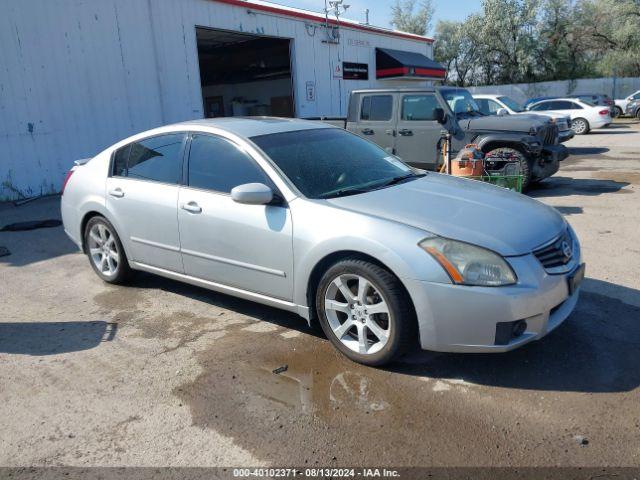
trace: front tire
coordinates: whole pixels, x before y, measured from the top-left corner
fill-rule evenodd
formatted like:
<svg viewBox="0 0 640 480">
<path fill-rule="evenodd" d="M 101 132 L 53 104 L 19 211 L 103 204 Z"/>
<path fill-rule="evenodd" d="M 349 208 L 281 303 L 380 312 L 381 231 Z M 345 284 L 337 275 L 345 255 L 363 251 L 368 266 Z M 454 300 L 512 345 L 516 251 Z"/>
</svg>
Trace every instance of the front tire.
<svg viewBox="0 0 640 480">
<path fill-rule="evenodd" d="M 101 216 L 94 216 L 87 223 L 84 234 L 86 254 L 93 269 L 100 278 L 107 283 L 118 284 L 124 283 L 131 275 L 132 271 L 129 265 L 124 249 L 113 225 L 105 218 Z"/>
<path fill-rule="evenodd" d="M 583 118 L 577 118 L 573 120 L 572 119 L 572 123 L 571 127 L 577 135 L 583 135 L 589 133 L 590 129 L 590 128 L 589 124 L 587 120 Z"/>
<path fill-rule="evenodd" d="M 520 165 L 520 174 L 523 176 L 522 189 L 524 192 L 532 182 L 532 178 L 531 167 L 527 158 L 521 151 L 508 147 L 501 147 L 491 150 L 484 157 L 511 158 L 517 158 Z"/>
<path fill-rule="evenodd" d="M 320 279 L 316 294 L 316 311 L 321 326 L 326 336 L 340 352 L 352 360 L 365 365 L 378 366 L 388 363 L 404 354 L 414 343 L 417 337 L 417 323 L 411 302 L 399 279 L 387 270 L 373 263 L 356 258 L 349 258 L 338 262 L 329 268 Z"/>
<path fill-rule="evenodd" d="M 623 112 L 621 108 L 622 107 L 616 106 L 614 108 L 614 118 L 617 118 L 622 116 L 623 114 Z"/>
</svg>

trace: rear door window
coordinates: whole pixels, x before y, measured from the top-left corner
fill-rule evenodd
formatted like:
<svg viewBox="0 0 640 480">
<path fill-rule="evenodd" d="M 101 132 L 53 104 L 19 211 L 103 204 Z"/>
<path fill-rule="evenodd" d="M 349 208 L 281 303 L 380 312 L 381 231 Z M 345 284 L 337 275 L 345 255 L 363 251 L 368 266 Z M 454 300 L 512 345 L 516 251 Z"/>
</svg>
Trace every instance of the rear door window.
<svg viewBox="0 0 640 480">
<path fill-rule="evenodd" d="M 181 180 L 183 149 L 185 137 L 185 133 L 176 133 L 156 136 L 134 142 L 116 151 L 114 156 L 113 169 L 113 175 L 148 181 L 172 184 L 177 184 Z"/>
<path fill-rule="evenodd" d="M 556 110 L 569 110 L 581 108 L 575 103 L 570 101 L 556 101 L 554 102 L 553 103 L 553 109 Z"/>
<path fill-rule="evenodd" d="M 363 97 L 361 111 L 360 119 L 367 121 L 386 121 L 391 120 L 393 108 L 393 97 L 390 95 L 371 95 Z"/>
<path fill-rule="evenodd" d="M 542 102 L 533 106 L 530 110 L 535 111 L 542 111 L 551 110 L 552 108 L 552 102 Z"/>
</svg>

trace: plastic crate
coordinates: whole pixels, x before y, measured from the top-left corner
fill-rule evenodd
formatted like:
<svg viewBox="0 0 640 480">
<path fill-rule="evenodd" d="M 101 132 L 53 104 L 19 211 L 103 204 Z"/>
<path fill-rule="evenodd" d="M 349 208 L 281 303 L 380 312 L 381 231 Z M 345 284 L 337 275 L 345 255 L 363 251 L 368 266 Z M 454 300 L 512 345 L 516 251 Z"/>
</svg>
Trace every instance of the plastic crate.
<svg viewBox="0 0 640 480">
<path fill-rule="evenodd" d="M 486 182 L 498 186 L 519 192 L 522 192 L 523 180 L 523 175 L 484 175 L 482 176 L 465 177 L 472 179 Z"/>
</svg>

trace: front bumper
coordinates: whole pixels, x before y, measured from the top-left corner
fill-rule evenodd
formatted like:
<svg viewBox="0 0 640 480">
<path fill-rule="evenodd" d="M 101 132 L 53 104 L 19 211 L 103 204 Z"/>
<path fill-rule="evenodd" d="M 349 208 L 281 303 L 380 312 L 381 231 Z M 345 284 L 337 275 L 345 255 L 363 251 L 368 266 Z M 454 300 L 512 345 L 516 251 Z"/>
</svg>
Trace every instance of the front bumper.
<svg viewBox="0 0 640 480">
<path fill-rule="evenodd" d="M 534 255 L 507 258 L 519 277 L 518 285 L 503 287 L 473 287 L 405 279 L 405 284 L 413 300 L 419 323 L 421 348 L 428 350 L 446 352 L 505 352 L 541 338 L 557 327 L 570 315 L 577 303 L 580 289 L 569 295 L 568 277 L 571 273 L 556 275 L 547 274 Z M 497 339 L 497 323 L 514 321 L 525 320 L 527 325 L 525 332 L 505 344 Z M 574 271 L 580 264 L 578 255 L 570 265 L 570 272 Z"/>
<path fill-rule="evenodd" d="M 569 151 L 567 147 L 563 145 L 545 145 L 542 150 L 542 157 L 545 162 L 557 162 L 561 161 L 565 159 L 569 156 Z"/>
<path fill-rule="evenodd" d="M 559 142 L 563 143 L 571 139 L 575 136 L 575 132 L 572 129 L 568 128 L 570 129 L 560 131 L 559 134 Z"/>
</svg>

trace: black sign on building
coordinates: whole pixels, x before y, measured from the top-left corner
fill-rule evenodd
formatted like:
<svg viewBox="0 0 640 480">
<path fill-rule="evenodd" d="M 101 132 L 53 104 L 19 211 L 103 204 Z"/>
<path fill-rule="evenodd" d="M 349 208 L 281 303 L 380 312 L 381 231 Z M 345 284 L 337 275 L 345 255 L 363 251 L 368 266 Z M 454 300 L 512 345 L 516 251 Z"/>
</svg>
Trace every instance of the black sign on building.
<svg viewBox="0 0 640 480">
<path fill-rule="evenodd" d="M 343 62 L 343 79 L 348 80 L 368 80 L 368 64 L 362 63 Z"/>
</svg>

